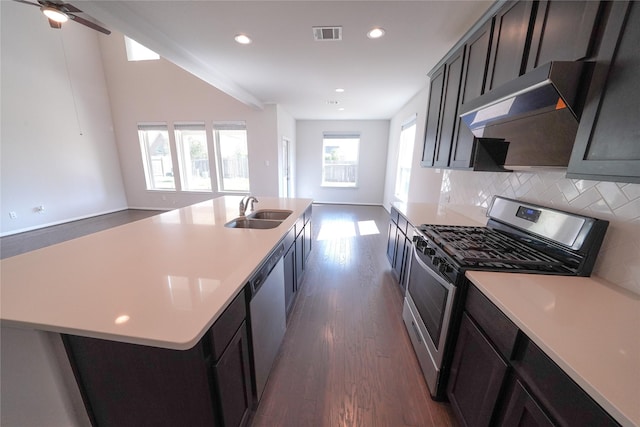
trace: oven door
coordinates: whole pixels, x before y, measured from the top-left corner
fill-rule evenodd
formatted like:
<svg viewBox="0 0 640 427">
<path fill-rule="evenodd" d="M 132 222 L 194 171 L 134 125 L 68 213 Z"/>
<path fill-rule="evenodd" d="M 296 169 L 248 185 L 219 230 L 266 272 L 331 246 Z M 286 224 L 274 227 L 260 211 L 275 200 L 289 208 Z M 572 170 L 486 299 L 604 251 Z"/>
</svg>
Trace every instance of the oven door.
<svg viewBox="0 0 640 427">
<path fill-rule="evenodd" d="M 429 258 L 417 249 L 414 243 L 410 267 L 403 317 L 431 393 L 435 398 L 438 393 L 438 384 L 447 334 L 449 327 L 456 287 L 442 276 L 432 267 Z"/>
</svg>

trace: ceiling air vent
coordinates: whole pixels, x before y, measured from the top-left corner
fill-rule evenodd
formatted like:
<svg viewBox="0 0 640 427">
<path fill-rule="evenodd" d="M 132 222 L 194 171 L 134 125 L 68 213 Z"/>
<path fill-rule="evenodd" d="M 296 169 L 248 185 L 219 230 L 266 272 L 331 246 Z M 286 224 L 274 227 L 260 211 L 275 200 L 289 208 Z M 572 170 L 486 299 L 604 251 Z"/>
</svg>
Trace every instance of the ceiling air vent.
<svg viewBox="0 0 640 427">
<path fill-rule="evenodd" d="M 312 27 L 315 41 L 325 41 L 330 40 L 337 41 L 342 40 L 342 26 L 335 26 L 331 27 Z"/>
</svg>

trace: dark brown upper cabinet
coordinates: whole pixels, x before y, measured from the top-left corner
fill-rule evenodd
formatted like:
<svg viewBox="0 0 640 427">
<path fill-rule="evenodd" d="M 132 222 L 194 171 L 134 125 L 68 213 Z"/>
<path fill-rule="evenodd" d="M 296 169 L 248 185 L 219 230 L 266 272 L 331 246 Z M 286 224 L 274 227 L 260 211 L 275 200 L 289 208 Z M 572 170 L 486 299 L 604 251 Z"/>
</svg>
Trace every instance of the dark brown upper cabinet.
<svg viewBox="0 0 640 427">
<path fill-rule="evenodd" d="M 427 111 L 427 115 L 425 131 L 425 139 L 421 166 L 426 167 L 430 167 L 434 166 L 435 151 L 438 134 L 443 98 L 443 92 L 445 76 L 445 66 L 444 64 L 432 74 L 430 79 L 429 96 Z"/>
<path fill-rule="evenodd" d="M 425 136 L 425 142 L 422 166 L 449 167 L 449 158 L 453 141 L 456 124 L 459 119 L 457 115 L 459 103 L 460 84 L 463 70 L 465 49 L 464 46 L 449 57 L 443 66 L 433 75 L 431 89 Z"/>
<path fill-rule="evenodd" d="M 640 2 L 611 2 L 611 9 L 600 47 L 597 61 L 588 91 L 585 105 L 568 169 L 567 177 L 572 178 L 640 183 L 640 83 L 640 57 L 638 45 L 640 38 Z"/>
<path fill-rule="evenodd" d="M 489 50 L 494 22 L 491 18 L 487 23 L 472 35 L 465 44 L 466 48 L 462 78 L 460 90 L 458 111 L 467 102 L 484 94 L 485 82 L 489 60 Z M 454 140 L 450 160 L 450 166 L 454 168 L 468 168 L 472 166 L 474 136 L 466 125 L 461 121 L 458 114 L 454 131 Z"/>
<path fill-rule="evenodd" d="M 572 61 L 585 59 L 591 56 L 597 21 L 601 5 L 600 1 L 567 1 L 543 0 L 538 3 L 526 68 L 526 72 L 552 61 Z"/>
<path fill-rule="evenodd" d="M 519 1 L 517 2 L 508 2 L 498 12 L 495 17 L 495 23 L 490 54 L 490 64 L 487 75 L 486 92 L 520 76 L 524 71 L 525 57 L 534 9 L 534 3 L 530 1 Z"/>
</svg>

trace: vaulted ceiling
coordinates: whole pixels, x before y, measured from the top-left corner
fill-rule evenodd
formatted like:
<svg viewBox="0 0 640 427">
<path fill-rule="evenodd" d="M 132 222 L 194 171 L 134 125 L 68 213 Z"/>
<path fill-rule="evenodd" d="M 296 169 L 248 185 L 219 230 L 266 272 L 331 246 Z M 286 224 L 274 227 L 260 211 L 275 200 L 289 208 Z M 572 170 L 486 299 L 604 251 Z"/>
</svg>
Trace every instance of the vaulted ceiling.
<svg viewBox="0 0 640 427">
<path fill-rule="evenodd" d="M 244 103 L 259 108 L 269 103 L 278 103 L 296 119 L 388 119 L 428 83 L 427 73 L 491 5 L 493 1 L 268 1 L 144 1 L 86 0 L 73 3 L 111 29 L 125 34 Z M 313 26 L 342 26 L 342 41 L 314 41 Z M 369 39 L 366 34 L 372 27 L 382 27 L 387 32 L 382 39 Z M 252 44 L 240 45 L 234 41 L 234 36 L 241 33 L 251 36 Z M 336 93 L 335 88 L 344 88 L 344 93 Z"/>
</svg>

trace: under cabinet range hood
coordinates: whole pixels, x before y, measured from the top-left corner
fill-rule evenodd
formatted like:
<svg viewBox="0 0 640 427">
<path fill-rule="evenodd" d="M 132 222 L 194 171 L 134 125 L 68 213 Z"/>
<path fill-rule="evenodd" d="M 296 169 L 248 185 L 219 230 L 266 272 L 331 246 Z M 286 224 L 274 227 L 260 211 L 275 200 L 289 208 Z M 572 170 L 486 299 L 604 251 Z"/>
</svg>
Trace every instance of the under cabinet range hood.
<svg viewBox="0 0 640 427">
<path fill-rule="evenodd" d="M 588 81 L 593 65 L 587 62 L 557 62 L 545 64 L 479 97 L 468 102 L 462 106 L 460 117 L 474 135 L 483 145 L 495 140 L 507 140 L 508 148 L 503 165 L 508 169 L 535 167 L 567 167 L 576 135 L 583 102 L 581 87 Z M 474 165 L 474 170 L 484 170 L 482 164 Z"/>
</svg>

